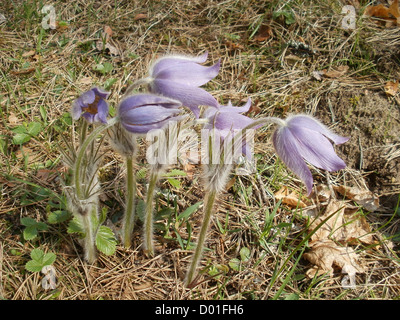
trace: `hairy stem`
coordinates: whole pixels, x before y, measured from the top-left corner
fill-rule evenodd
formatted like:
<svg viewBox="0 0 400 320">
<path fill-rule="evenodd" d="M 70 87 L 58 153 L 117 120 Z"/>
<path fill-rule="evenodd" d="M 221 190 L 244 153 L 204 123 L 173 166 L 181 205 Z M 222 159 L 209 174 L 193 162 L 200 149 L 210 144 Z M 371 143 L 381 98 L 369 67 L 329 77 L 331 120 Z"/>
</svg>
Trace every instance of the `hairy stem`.
<svg viewBox="0 0 400 320">
<path fill-rule="evenodd" d="M 96 128 L 85 140 L 81 145 L 77 155 L 75 164 L 74 173 L 74 177 L 75 191 L 78 199 L 82 201 L 85 197 L 82 191 L 81 186 L 81 176 L 82 178 L 81 168 L 82 162 L 84 158 L 86 150 L 91 143 L 101 133 L 117 123 L 118 119 L 117 116 L 109 121 L 107 125 L 103 125 Z"/>
<path fill-rule="evenodd" d="M 126 181 L 127 186 L 126 191 L 127 189 L 126 209 L 123 222 L 123 243 L 126 248 L 129 248 L 131 245 L 131 238 L 134 226 L 135 214 L 135 209 L 136 187 L 136 178 L 133 169 L 133 156 L 127 156 L 126 159 L 127 180 Z"/>
<path fill-rule="evenodd" d="M 94 205 L 92 208 L 92 212 L 86 212 L 86 214 L 82 215 L 83 228 L 85 233 L 84 241 L 84 245 L 85 259 L 90 264 L 94 263 L 97 257 L 95 241 L 95 234 L 93 226 L 93 214 L 97 214 L 97 209 Z"/>
<path fill-rule="evenodd" d="M 160 176 L 159 170 L 153 169 L 151 173 L 150 179 L 147 192 L 146 199 L 145 219 L 144 223 L 145 227 L 144 242 L 144 247 L 149 255 L 154 255 L 153 232 L 153 200 L 154 196 L 155 188 Z"/>
<path fill-rule="evenodd" d="M 207 194 L 205 199 L 205 204 L 203 216 L 203 221 L 195 251 L 188 271 L 186 277 L 185 283 L 188 288 L 194 280 L 196 274 L 196 270 L 202 256 L 204 245 L 206 239 L 207 233 L 211 218 L 213 206 L 217 195 L 217 191 L 211 189 Z"/>
</svg>

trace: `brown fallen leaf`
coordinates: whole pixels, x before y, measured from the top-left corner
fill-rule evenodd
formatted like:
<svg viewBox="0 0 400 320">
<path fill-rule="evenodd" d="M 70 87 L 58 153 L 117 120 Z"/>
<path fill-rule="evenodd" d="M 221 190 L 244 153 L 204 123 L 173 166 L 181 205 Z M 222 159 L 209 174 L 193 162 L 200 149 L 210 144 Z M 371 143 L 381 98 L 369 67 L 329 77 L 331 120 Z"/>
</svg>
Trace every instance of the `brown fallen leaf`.
<svg viewBox="0 0 400 320">
<path fill-rule="evenodd" d="M 379 202 L 379 198 L 372 192 L 366 189 L 361 189 L 357 187 L 339 186 L 334 186 L 334 190 L 349 199 L 355 202 L 361 206 L 368 211 L 372 212 L 379 210 L 380 206 Z"/>
<path fill-rule="evenodd" d="M 272 28 L 268 25 L 261 25 L 255 37 L 254 36 L 254 40 L 258 42 L 262 42 L 267 40 L 273 36 Z"/>
<path fill-rule="evenodd" d="M 344 201 L 331 199 L 326 208 L 324 213 L 316 218 L 310 225 L 310 230 L 315 230 L 317 226 L 331 215 L 332 215 L 323 225 L 319 227 L 311 237 L 311 242 L 323 241 L 327 239 L 333 240 L 345 244 L 349 244 L 361 242 L 367 244 L 373 244 L 376 242 L 372 233 L 369 225 L 364 216 L 358 213 L 358 208 L 351 207 Z"/>
<path fill-rule="evenodd" d="M 399 85 L 399 80 L 395 81 L 397 82 L 388 81 L 385 85 L 384 87 L 385 93 L 389 96 L 395 96 L 397 93 Z"/>
<path fill-rule="evenodd" d="M 300 195 L 295 192 L 296 191 L 289 192 L 288 187 L 284 186 L 277 192 L 274 195 L 277 200 L 282 200 L 282 203 L 288 205 L 289 207 L 296 208 L 304 208 L 308 206 L 308 205 L 305 201 L 307 200 L 304 200 L 300 199 Z"/>
<path fill-rule="evenodd" d="M 325 69 L 321 71 L 322 75 L 329 78 L 337 78 L 341 77 L 347 73 L 349 68 L 347 65 L 342 65 L 328 71 Z"/>
<path fill-rule="evenodd" d="M 35 71 L 37 69 L 33 67 L 30 68 L 25 69 L 14 71 L 15 70 L 10 71 L 11 74 L 16 75 L 23 75 L 31 73 Z"/>
<path fill-rule="evenodd" d="M 382 4 L 381 4 L 374 6 L 371 5 L 366 8 L 363 16 L 376 18 L 385 20 L 386 24 L 388 27 L 394 24 L 396 25 L 400 25 L 400 19 L 399 0 L 394 0 L 389 7 L 387 7 Z"/>
<path fill-rule="evenodd" d="M 328 240 L 320 241 L 312 246 L 310 251 L 304 254 L 303 257 L 315 265 L 307 271 L 306 274 L 310 279 L 317 275 L 328 273 L 330 277 L 332 277 L 336 268 L 340 269 L 342 273 L 347 273 L 353 288 L 355 285 L 355 279 L 356 273 L 364 273 L 366 269 L 359 264 L 357 255 L 352 248 L 340 246 L 336 245 L 334 241 Z"/>
<path fill-rule="evenodd" d="M 143 20 L 148 18 L 147 14 L 141 13 L 137 14 L 133 19 L 134 21 Z"/>
</svg>

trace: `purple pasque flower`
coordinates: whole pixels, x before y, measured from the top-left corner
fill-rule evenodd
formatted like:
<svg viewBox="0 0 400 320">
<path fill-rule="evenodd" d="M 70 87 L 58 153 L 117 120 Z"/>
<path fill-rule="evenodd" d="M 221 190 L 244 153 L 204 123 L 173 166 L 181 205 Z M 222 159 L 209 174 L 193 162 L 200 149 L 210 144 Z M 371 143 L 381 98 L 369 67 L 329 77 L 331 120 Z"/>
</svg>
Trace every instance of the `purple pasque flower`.
<svg viewBox="0 0 400 320">
<path fill-rule="evenodd" d="M 222 141 L 228 139 L 232 139 L 238 132 L 251 124 L 254 120 L 242 114 L 243 113 L 248 112 L 251 106 L 251 99 L 248 99 L 247 103 L 243 107 L 238 107 L 232 106 L 231 102 L 229 101 L 227 106 L 222 106 L 218 109 L 213 108 L 209 108 L 205 111 L 204 116 L 209 121 L 204 127 L 204 129 L 214 129 L 218 130 L 219 135 Z M 252 157 L 251 146 L 248 142 L 250 141 L 242 140 L 242 153 L 250 160 Z M 246 132 L 242 132 L 242 139 L 244 139 Z"/>
<path fill-rule="evenodd" d="M 182 111 L 180 102 L 169 98 L 153 94 L 143 93 L 130 96 L 121 101 L 118 110 L 121 125 L 128 131 L 137 134 L 144 134 L 153 129 L 159 129 L 161 128 L 170 121 L 177 121 L 181 118 L 179 115 Z"/>
<path fill-rule="evenodd" d="M 199 87 L 217 76 L 220 66 L 220 61 L 210 67 L 199 65 L 207 60 L 208 52 L 196 57 L 179 55 L 164 56 L 157 60 L 155 62 L 150 69 L 148 79 L 151 92 L 164 95 L 165 96 L 179 101 L 185 106 L 189 108 L 198 119 L 200 112 L 199 106 L 202 105 L 218 108 L 218 103 L 214 97 L 203 89 Z"/>
<path fill-rule="evenodd" d="M 291 115 L 281 123 L 274 133 L 272 138 L 275 149 L 278 155 L 285 164 L 303 181 L 306 186 L 308 195 L 312 192 L 313 178 L 311 172 L 306 163 L 306 161 L 319 168 L 329 171 L 334 171 L 346 168 L 345 162 L 337 156 L 329 139 L 338 145 L 346 142 L 350 138 L 337 135 L 313 117 L 306 115 Z"/>
<path fill-rule="evenodd" d="M 107 123 L 107 119 L 109 108 L 107 102 L 104 100 L 108 98 L 110 93 L 103 90 L 97 87 L 95 87 L 83 93 L 78 99 L 75 100 L 72 109 L 72 118 L 77 121 L 81 116 L 85 118 L 89 123 L 98 122 Z"/>
</svg>

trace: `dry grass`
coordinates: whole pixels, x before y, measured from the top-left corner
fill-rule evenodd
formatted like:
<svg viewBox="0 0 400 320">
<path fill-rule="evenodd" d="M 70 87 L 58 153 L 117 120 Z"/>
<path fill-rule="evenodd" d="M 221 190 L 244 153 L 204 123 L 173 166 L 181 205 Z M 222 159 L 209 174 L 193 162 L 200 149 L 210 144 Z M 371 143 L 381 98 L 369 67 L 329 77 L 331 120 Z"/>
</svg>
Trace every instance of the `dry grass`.
<svg viewBox="0 0 400 320">
<path fill-rule="evenodd" d="M 304 275 L 310 264 L 302 259 L 296 262 L 305 246 L 295 249 L 306 234 L 305 222 L 296 218 L 296 211 L 284 205 L 279 206 L 271 222 L 274 227 L 286 223 L 292 226 L 280 229 L 281 233 L 275 234 L 265 227 L 266 212 L 270 214 L 278 204 L 273 194 L 284 184 L 295 190 L 301 190 L 301 183 L 291 175 L 277 159 L 269 139 L 271 128 L 259 130 L 255 152 L 260 155 L 258 174 L 253 177 L 236 177 L 231 188 L 218 200 L 202 265 L 203 272 L 196 287 L 190 290 L 183 286 L 183 278 L 191 257 L 191 250 L 182 249 L 172 231 L 172 239 L 167 239 L 159 232 L 157 254 L 154 258 L 145 257 L 141 249 L 141 234 L 140 223 L 135 232 L 134 244 L 130 250 L 119 247 L 112 257 L 101 256 L 95 265 L 89 266 L 82 261 L 80 245 L 75 237 L 67 234 L 65 225 L 53 225 L 33 241 L 23 241 L 19 219 L 27 216 L 46 222 L 49 195 L 36 201 L 33 187 L 39 186 L 58 194 L 62 192 L 58 173 L 65 177 L 67 172 L 61 161 L 58 149 L 63 132 L 55 128 L 70 129 L 61 121 L 78 95 L 93 85 L 103 85 L 108 78 L 117 79 L 111 88 L 110 104 L 117 104 L 124 90 L 136 79 L 145 75 L 149 63 L 159 55 L 176 52 L 195 55 L 208 50 L 210 64 L 220 59 L 222 67 L 219 76 L 206 87 L 220 101 L 232 100 L 234 105 L 243 104 L 249 97 L 260 111 L 253 116 L 285 116 L 289 113 L 300 112 L 322 115 L 339 134 L 348 134 L 335 106 L 322 103 L 343 92 L 370 92 L 378 94 L 386 80 L 399 78 L 399 59 L 388 53 L 399 49 L 399 29 L 384 29 L 365 19 L 359 19 L 356 30 L 345 32 L 340 27 L 342 2 L 288 1 L 296 22 L 289 25 L 281 18 L 272 19 L 273 11 L 283 7 L 283 2 L 247 0 L 207 1 L 58 1 L 55 7 L 58 21 L 68 21 L 67 29 L 43 30 L 40 24 L 42 17 L 38 1 L 10 1 L 2 10 L 8 21 L 0 26 L 0 114 L 3 125 L 0 129 L 1 143 L 0 250 L 0 297 L 8 299 L 264 299 L 294 297 L 302 299 L 399 299 L 400 268 L 396 242 L 394 247 L 385 239 L 398 233 L 398 219 L 393 217 L 394 207 L 387 214 L 371 213 L 366 216 L 373 229 L 378 231 L 380 245 L 373 249 L 361 245 L 356 248 L 367 271 L 357 275 L 357 288 L 352 290 L 342 289 L 340 273 L 309 279 Z M 119 226 L 120 202 L 123 198 L 123 171 L 118 157 L 109 151 L 102 167 L 103 181 L 110 180 L 104 202 L 115 225 Z M 27 272 L 24 267 L 34 246 L 56 253 L 57 290 L 46 291 L 41 288 L 42 274 Z M 175 193 L 180 211 L 201 200 L 204 192 L 196 171 L 193 179 L 182 178 L 182 188 L 176 189 L 163 180 L 160 190 Z M 43 125 L 43 132 L 22 147 L 12 144 L 13 127 L 39 120 Z M 333 184 L 364 183 L 367 173 L 355 167 L 329 176 Z M 218 272 L 234 258 L 238 258 L 242 247 L 249 247 L 251 254 L 241 271 L 230 270 L 227 274 L 211 275 L 210 270 Z M 97 50 L 95 45 L 106 25 L 113 29 L 112 44 L 119 51 L 116 56 Z M 343 77 L 316 81 L 311 72 L 331 68 L 346 64 L 351 68 Z M 307 43 L 316 52 L 303 57 L 287 45 L 292 40 Z M 271 27 L 272 37 L 262 42 L 253 39 L 262 24 Z M 190 217 L 193 241 L 200 227 L 201 211 Z M 113 64 L 112 72 L 104 75 L 94 70 L 92 66 L 105 62 Z M 397 195 L 400 181 L 394 181 L 391 189 L 380 185 L 382 195 Z M 171 201 L 160 194 L 159 206 L 172 207 Z M 385 162 L 398 162 L 398 154 L 385 154 Z M 177 230 L 182 238 L 187 239 L 188 231 L 184 223 Z M 324 172 L 314 171 L 317 180 L 326 184 Z M 398 137 L 386 142 L 381 147 L 398 145 Z M 143 185 L 139 190 L 139 197 L 144 194 Z M 47 171 L 39 170 L 48 162 Z"/>
</svg>

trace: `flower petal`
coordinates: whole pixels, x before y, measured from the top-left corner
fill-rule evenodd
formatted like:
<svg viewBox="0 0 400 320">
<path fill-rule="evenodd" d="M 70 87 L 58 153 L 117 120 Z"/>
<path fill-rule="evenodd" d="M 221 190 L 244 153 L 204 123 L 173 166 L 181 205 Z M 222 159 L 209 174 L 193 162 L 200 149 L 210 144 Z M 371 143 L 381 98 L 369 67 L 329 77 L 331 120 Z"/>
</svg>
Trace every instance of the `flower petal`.
<svg viewBox="0 0 400 320">
<path fill-rule="evenodd" d="M 107 99 L 110 94 L 110 92 L 106 91 L 101 88 L 97 87 L 95 87 L 91 89 L 95 94 L 97 96 L 101 97 L 103 99 Z"/>
<path fill-rule="evenodd" d="M 120 103 L 119 108 L 119 114 L 123 114 L 133 108 L 138 108 L 147 105 L 156 105 L 161 106 L 165 108 L 177 108 L 181 106 L 181 104 L 179 101 L 170 99 L 170 98 L 160 96 L 152 94 L 136 94 L 126 98 Z"/>
<path fill-rule="evenodd" d="M 163 59 L 164 67 L 156 73 L 152 75 L 153 78 L 173 81 L 182 84 L 190 86 L 195 86 L 197 87 L 203 85 L 209 81 L 217 76 L 220 68 L 220 61 L 214 65 L 210 67 L 203 66 L 193 62 L 183 61 L 172 61 L 172 59 Z"/>
<path fill-rule="evenodd" d="M 344 137 L 334 134 L 331 130 L 314 118 L 310 116 L 306 115 L 292 115 L 287 118 L 287 125 L 292 128 L 307 128 L 314 131 L 318 132 L 322 134 L 331 140 L 336 144 L 340 144 L 344 143 L 350 139 L 348 137 Z"/>
<path fill-rule="evenodd" d="M 313 182 L 313 178 L 310 170 L 304 160 L 297 147 L 297 139 L 293 136 L 291 132 L 287 126 L 283 127 L 279 127 L 274 133 L 272 139 L 275 149 L 277 153 L 280 158 L 292 172 L 302 180 L 306 187 L 308 195 L 311 193 L 312 189 Z"/>
<path fill-rule="evenodd" d="M 153 76 L 157 74 L 163 70 L 164 69 L 172 65 L 178 65 L 185 62 L 195 63 L 199 63 L 199 64 L 203 63 L 207 60 L 208 54 L 208 52 L 205 52 L 205 53 L 199 56 L 195 56 L 175 55 L 167 55 L 160 58 L 156 60 L 150 69 L 150 75 Z"/>
<path fill-rule="evenodd" d="M 126 130 L 136 134 L 145 134 L 154 129 L 160 129 L 162 128 L 170 122 L 175 121 L 179 121 L 184 117 L 182 116 L 178 116 L 170 118 L 164 120 L 157 123 L 150 124 L 144 125 L 133 125 L 126 123 L 122 123 Z"/>
<path fill-rule="evenodd" d="M 319 133 L 309 129 L 305 128 L 293 127 L 289 127 L 289 129 L 292 134 L 298 141 L 297 147 L 302 157 L 313 165 L 319 168 L 329 171 L 334 171 L 343 169 L 347 166 L 342 159 L 337 156 L 331 143 L 326 137 Z"/>
<path fill-rule="evenodd" d="M 236 107 L 232 106 L 230 100 L 227 106 L 221 106 L 220 111 L 220 112 L 225 113 L 227 112 L 232 113 L 244 113 L 249 111 L 251 106 L 251 99 L 248 99 L 248 100 L 244 106 L 240 107 Z"/>
<path fill-rule="evenodd" d="M 155 79 L 151 86 L 152 91 L 180 101 L 183 105 L 191 109 L 191 110 L 195 115 L 197 119 L 200 113 L 199 106 L 202 105 L 207 106 L 211 106 L 217 108 L 219 107 L 217 100 L 209 93 L 204 90 L 200 88 L 181 84 L 172 81 L 157 79 Z"/>
<path fill-rule="evenodd" d="M 98 103 L 97 106 L 98 113 L 96 115 L 98 120 L 103 123 L 107 123 L 107 118 L 109 110 L 109 108 L 107 102 L 101 99 Z"/>
<path fill-rule="evenodd" d="M 154 124 L 167 119 L 171 117 L 180 113 L 182 110 L 178 109 L 165 108 L 161 106 L 155 105 L 145 105 L 138 108 L 134 108 L 121 114 L 121 121 L 126 124 L 133 125 L 145 125 Z"/>
</svg>

